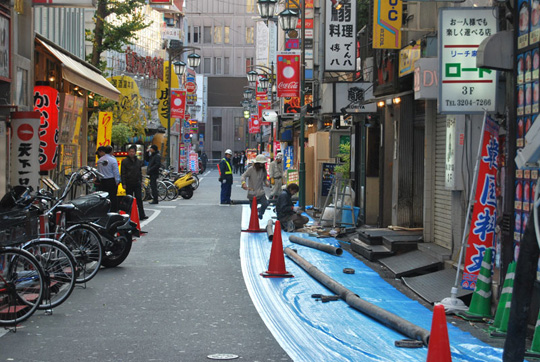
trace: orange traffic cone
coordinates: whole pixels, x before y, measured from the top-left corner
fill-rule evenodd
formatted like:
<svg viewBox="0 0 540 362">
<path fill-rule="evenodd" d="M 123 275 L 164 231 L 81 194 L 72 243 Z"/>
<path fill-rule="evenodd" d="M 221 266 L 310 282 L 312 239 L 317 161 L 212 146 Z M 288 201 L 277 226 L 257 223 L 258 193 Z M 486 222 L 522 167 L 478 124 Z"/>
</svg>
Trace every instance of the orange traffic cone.
<svg viewBox="0 0 540 362">
<path fill-rule="evenodd" d="M 251 208 L 251 213 L 249 226 L 247 230 L 241 230 L 244 232 L 266 232 L 266 229 L 261 229 L 259 225 L 258 213 L 257 206 L 257 202 L 256 197 L 253 197 Z"/>
<path fill-rule="evenodd" d="M 140 233 L 141 231 L 139 216 L 138 211 L 137 202 L 136 198 L 133 198 L 132 206 L 130 214 L 130 219 L 137 224 L 137 229 Z"/>
<path fill-rule="evenodd" d="M 427 362 L 452 362 L 446 319 L 445 310 L 443 305 L 439 304 L 434 307 L 431 330 L 428 347 Z"/>
<path fill-rule="evenodd" d="M 281 228 L 280 222 L 276 221 L 275 225 L 270 257 L 268 271 L 260 274 L 261 276 L 266 277 L 293 277 L 293 275 L 287 271 L 286 272 L 282 241 Z"/>
</svg>

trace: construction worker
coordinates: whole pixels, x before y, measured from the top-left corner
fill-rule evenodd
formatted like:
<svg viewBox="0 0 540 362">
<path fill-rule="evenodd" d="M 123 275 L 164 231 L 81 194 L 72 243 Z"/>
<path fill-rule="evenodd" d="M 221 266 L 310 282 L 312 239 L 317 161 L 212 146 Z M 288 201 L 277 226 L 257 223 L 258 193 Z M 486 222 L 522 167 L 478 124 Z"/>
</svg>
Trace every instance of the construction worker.
<svg viewBox="0 0 540 362">
<path fill-rule="evenodd" d="M 277 199 L 281 192 L 282 187 L 283 167 L 282 161 L 283 155 L 280 151 L 276 156 L 274 161 L 270 163 L 269 172 L 270 182 L 272 186 L 271 194 L 270 199 Z"/>
<path fill-rule="evenodd" d="M 267 174 L 265 166 L 267 160 L 265 156 L 261 154 L 257 155 L 253 164 L 242 174 L 241 178 L 242 188 L 248 191 L 247 196 L 248 200 L 252 200 L 256 196 L 257 204 L 261 204 L 258 210 L 258 216 L 261 220 L 268 205 L 268 201 L 263 187 L 265 186 L 269 187 L 270 185 L 267 179 Z"/>
<path fill-rule="evenodd" d="M 227 149 L 225 152 L 225 157 L 220 161 L 218 165 L 219 175 L 220 175 L 219 180 L 221 185 L 220 205 L 232 205 L 231 195 L 233 180 L 233 173 L 231 163 L 231 159 L 233 154 L 231 150 Z"/>
</svg>

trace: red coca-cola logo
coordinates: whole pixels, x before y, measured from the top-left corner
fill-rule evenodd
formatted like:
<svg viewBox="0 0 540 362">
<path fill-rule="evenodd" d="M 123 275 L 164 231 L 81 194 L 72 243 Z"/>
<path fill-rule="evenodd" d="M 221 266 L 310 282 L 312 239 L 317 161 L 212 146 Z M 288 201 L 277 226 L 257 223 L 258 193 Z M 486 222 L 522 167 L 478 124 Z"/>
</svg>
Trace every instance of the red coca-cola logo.
<svg viewBox="0 0 540 362">
<path fill-rule="evenodd" d="M 34 132 L 33 127 L 29 124 L 25 123 L 27 124 L 21 124 L 17 130 L 17 134 L 20 140 L 24 141 L 28 141 L 32 139 Z"/>
<path fill-rule="evenodd" d="M 281 89 L 286 89 L 295 90 L 299 88 L 299 83 L 297 82 L 281 82 L 279 83 L 278 84 L 278 88 Z"/>
</svg>

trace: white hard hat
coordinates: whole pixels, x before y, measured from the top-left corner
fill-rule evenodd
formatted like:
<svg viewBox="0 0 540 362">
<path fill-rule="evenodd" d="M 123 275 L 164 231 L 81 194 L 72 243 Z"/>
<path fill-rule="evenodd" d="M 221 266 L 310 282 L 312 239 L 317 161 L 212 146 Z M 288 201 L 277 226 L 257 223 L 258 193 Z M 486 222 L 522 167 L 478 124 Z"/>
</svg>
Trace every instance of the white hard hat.
<svg viewBox="0 0 540 362">
<path fill-rule="evenodd" d="M 225 152 L 225 154 L 229 154 L 232 155 L 233 153 L 231 149 L 227 149 Z"/>
<path fill-rule="evenodd" d="M 283 157 L 283 155 L 280 151 L 278 154 L 277 152 L 276 158 L 282 159 Z"/>
<path fill-rule="evenodd" d="M 260 154 L 256 156 L 254 163 L 265 163 L 267 162 L 267 158 L 264 155 Z"/>
</svg>

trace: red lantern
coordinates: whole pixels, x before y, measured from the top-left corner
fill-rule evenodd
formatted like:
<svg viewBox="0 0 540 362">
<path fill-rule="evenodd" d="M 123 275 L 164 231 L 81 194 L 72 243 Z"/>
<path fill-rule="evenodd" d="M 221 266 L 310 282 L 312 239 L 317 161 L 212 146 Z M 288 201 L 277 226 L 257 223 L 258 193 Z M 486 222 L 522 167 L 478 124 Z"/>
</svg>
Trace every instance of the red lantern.
<svg viewBox="0 0 540 362">
<path fill-rule="evenodd" d="M 56 168 L 58 157 L 57 149 L 58 145 L 59 133 L 58 121 L 59 115 L 59 92 L 55 89 L 49 86 L 34 86 L 34 111 L 39 111 L 41 115 L 40 120 L 40 130 L 39 134 L 40 144 L 39 160 L 40 164 L 40 171 L 47 171 Z"/>
</svg>

